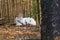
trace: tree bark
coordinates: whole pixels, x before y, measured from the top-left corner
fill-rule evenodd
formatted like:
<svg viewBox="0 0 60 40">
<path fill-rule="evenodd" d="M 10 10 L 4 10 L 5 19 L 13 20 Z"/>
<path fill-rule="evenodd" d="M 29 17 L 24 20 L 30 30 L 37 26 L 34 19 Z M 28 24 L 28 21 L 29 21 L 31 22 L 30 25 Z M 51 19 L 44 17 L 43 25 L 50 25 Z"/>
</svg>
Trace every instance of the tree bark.
<svg viewBox="0 0 60 40">
<path fill-rule="evenodd" d="M 42 40 L 54 40 L 53 37 L 56 36 L 60 35 L 60 30 L 59 32 L 60 28 L 60 24 L 59 26 L 60 22 L 60 2 L 59 4 L 60 0 L 41 0 L 42 13 Z"/>
</svg>

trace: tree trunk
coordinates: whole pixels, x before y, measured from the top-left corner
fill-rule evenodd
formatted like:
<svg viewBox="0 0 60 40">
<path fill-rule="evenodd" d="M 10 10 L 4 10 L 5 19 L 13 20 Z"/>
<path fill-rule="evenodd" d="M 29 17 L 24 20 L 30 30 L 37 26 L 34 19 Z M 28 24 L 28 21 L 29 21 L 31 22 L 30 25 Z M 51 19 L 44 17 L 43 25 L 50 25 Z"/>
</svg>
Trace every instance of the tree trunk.
<svg viewBox="0 0 60 40">
<path fill-rule="evenodd" d="M 54 40 L 53 37 L 56 36 L 60 35 L 60 2 L 59 4 L 60 0 L 41 0 L 42 13 L 42 40 Z"/>
<path fill-rule="evenodd" d="M 38 18 L 39 26 L 40 24 L 40 13 L 39 4 L 39 0 L 37 0 L 37 8 Z"/>
</svg>

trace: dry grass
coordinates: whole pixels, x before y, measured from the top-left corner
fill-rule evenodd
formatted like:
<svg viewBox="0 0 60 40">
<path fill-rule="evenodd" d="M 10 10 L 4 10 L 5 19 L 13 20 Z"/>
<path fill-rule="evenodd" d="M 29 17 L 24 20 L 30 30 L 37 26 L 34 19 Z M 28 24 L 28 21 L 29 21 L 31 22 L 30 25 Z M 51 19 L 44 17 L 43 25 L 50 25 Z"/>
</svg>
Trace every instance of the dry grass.
<svg viewBox="0 0 60 40">
<path fill-rule="evenodd" d="M 34 38 L 32 39 L 40 39 L 41 35 L 40 34 L 40 27 L 30 27 L 32 26 L 28 27 L 21 27 L 13 26 L 9 26 L 5 25 L 7 26 L 0 26 L 0 40 L 21 40 L 30 39 Z"/>
<path fill-rule="evenodd" d="M 55 38 L 54 36 L 54 40 L 60 40 L 60 36 L 56 36 Z"/>
</svg>

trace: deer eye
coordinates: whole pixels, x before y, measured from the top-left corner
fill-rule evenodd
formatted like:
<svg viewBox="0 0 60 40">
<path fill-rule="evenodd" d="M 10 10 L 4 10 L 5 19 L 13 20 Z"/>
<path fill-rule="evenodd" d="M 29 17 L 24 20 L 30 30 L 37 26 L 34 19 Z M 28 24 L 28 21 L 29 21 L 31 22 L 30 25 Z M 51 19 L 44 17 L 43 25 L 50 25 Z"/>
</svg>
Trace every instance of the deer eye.
<svg viewBox="0 0 60 40">
<path fill-rule="evenodd" d="M 31 20 L 30 21 L 31 23 Z"/>
</svg>

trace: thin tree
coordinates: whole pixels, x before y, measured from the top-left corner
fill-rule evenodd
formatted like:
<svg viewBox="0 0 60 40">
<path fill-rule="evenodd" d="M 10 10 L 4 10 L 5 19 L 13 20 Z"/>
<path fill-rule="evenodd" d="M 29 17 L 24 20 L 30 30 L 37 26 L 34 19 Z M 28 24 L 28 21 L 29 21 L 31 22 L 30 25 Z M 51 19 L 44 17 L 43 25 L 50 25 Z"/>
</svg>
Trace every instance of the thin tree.
<svg viewBox="0 0 60 40">
<path fill-rule="evenodd" d="M 39 26 L 40 24 L 40 13 L 39 4 L 39 0 L 35 0 L 37 1 L 37 8 L 38 18 Z"/>
</svg>

